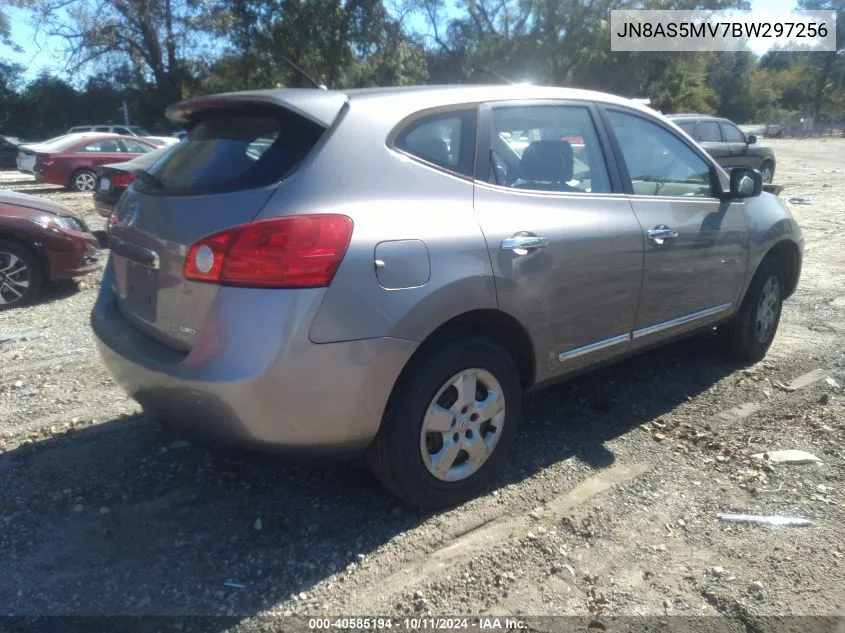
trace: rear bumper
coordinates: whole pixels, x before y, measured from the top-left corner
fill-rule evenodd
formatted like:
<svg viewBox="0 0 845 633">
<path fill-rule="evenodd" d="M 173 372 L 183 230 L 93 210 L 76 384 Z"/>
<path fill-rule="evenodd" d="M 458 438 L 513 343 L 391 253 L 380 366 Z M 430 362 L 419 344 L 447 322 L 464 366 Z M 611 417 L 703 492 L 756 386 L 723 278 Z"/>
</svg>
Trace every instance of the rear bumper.
<svg viewBox="0 0 845 633">
<path fill-rule="evenodd" d="M 377 433 L 385 405 L 396 379 L 418 344 L 388 337 L 327 344 L 313 344 L 306 338 L 310 319 L 320 302 L 321 290 L 257 291 L 295 294 L 283 295 L 274 314 L 249 314 L 240 301 L 256 290 L 229 288 L 213 304 L 190 353 L 178 352 L 161 344 L 133 327 L 120 312 L 112 286 L 112 270 L 109 264 L 91 319 L 101 356 L 122 387 L 141 404 L 150 416 L 187 431 L 229 444 L 293 454 L 348 454 L 362 451 Z"/>
</svg>

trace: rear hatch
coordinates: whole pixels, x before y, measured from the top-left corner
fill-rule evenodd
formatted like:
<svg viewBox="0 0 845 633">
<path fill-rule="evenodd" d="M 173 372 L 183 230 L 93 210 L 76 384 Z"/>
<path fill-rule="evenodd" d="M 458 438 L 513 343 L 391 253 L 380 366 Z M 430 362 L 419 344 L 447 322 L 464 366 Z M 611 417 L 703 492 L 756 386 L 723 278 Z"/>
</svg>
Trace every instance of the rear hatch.
<svg viewBox="0 0 845 633">
<path fill-rule="evenodd" d="M 185 279 L 183 271 L 189 248 L 202 238 L 252 221 L 261 211 L 282 180 L 290 176 L 313 149 L 347 102 L 344 94 L 325 91 L 305 90 L 222 95 L 179 104 L 168 111 L 169 118 L 190 131 L 188 140 L 172 147 L 146 170 L 141 170 L 118 204 L 109 227 L 116 292 L 121 312 L 132 324 L 160 342 L 179 350 L 189 350 L 220 288 L 217 284 Z"/>
</svg>

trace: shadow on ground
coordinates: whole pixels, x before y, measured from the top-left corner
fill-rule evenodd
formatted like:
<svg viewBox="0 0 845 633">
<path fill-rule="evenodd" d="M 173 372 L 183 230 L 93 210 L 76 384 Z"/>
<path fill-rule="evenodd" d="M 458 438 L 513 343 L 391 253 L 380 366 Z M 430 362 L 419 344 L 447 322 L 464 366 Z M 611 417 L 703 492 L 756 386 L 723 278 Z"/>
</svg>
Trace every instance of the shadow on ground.
<svg viewBox="0 0 845 633">
<path fill-rule="evenodd" d="M 251 615 L 304 591 L 432 515 L 402 506 L 380 487 L 360 462 L 292 465 L 274 457 L 210 452 L 185 442 L 153 422 L 137 416 L 123 418 L 26 445 L 0 456 L 0 557 L 4 562 L 0 585 L 0 613 L 24 615 L 65 614 Z M 524 426 L 501 483 L 520 481 L 551 464 L 576 457 L 594 468 L 605 468 L 615 460 L 605 443 L 668 411 L 736 369 L 709 350 L 712 343 L 699 337 L 641 356 L 540 392 L 526 400 Z M 207 621 L 205 630 L 226 630 L 232 623 L 222 619 L 218 625 Z"/>
<path fill-rule="evenodd" d="M 0 181 L 4 189 L 13 187 L 17 186 L 36 185 L 40 184 L 33 178 L 24 178 L 17 180 L 8 180 Z"/>
<path fill-rule="evenodd" d="M 13 192 L 34 195 L 41 195 L 66 192 L 64 193 L 70 193 L 73 191 L 63 186 L 48 187 L 44 187 L 43 184 L 36 181 L 25 181 L 27 182 L 17 183 L 17 185 L 39 185 L 39 189 L 35 190 L 32 188 L 13 189 Z M 6 188 L 12 186 L 16 183 L 3 183 L 5 189 Z"/>
</svg>

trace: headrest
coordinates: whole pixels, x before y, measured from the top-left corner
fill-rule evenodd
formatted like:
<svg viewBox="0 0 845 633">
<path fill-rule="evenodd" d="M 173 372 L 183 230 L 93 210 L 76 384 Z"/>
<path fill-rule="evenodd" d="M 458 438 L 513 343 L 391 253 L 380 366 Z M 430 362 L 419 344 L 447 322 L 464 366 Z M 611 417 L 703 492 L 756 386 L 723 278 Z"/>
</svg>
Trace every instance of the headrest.
<svg viewBox="0 0 845 633">
<path fill-rule="evenodd" d="M 523 152 L 519 167 L 519 179 L 524 181 L 537 182 L 565 183 L 573 178 L 573 153 L 571 145 L 565 141 L 532 141 Z"/>
<path fill-rule="evenodd" d="M 438 138 L 427 138 L 413 143 L 414 154 L 426 160 L 445 165 L 449 165 L 449 155 L 447 143 L 443 140 Z"/>
</svg>

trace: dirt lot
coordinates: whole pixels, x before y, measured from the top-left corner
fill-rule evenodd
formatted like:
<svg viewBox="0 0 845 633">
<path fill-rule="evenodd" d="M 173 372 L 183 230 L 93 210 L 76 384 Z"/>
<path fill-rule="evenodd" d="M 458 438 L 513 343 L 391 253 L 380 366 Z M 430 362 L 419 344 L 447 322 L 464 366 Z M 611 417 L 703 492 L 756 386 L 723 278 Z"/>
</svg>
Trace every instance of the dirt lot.
<svg viewBox="0 0 845 633">
<path fill-rule="evenodd" d="M 773 141 L 779 160 L 776 181 L 787 187 L 783 196 L 805 198 L 811 203 L 797 207 L 806 236 L 805 266 L 799 291 L 785 306 L 781 328 L 767 360 L 745 371 L 723 360 L 705 335 L 628 361 L 532 396 L 526 403 L 524 428 L 499 488 L 461 508 L 434 514 L 405 509 L 383 491 L 360 463 L 287 465 L 271 457 L 208 452 L 148 419 L 119 390 L 99 362 L 87 321 L 99 277 L 59 288 L 37 306 L 0 313 L 0 332 L 38 330 L 40 339 L 0 345 L 0 614 L 229 615 L 238 620 L 266 614 L 397 615 L 728 615 L 740 630 L 759 630 L 759 617 L 776 614 L 845 614 L 845 395 L 826 378 L 845 384 L 845 139 Z M 0 186 L 60 200 L 85 215 L 94 228 L 103 228 L 88 195 L 65 192 L 6 171 Z M 789 515 L 811 519 L 813 526 L 774 528 L 720 523 L 717 512 Z M 765 465 L 751 455 L 776 448 L 812 451 L 822 462 L 814 465 Z M 816 369 L 795 392 L 778 387 Z M 261 627 L 255 619 L 238 627 L 244 631 Z"/>
</svg>

